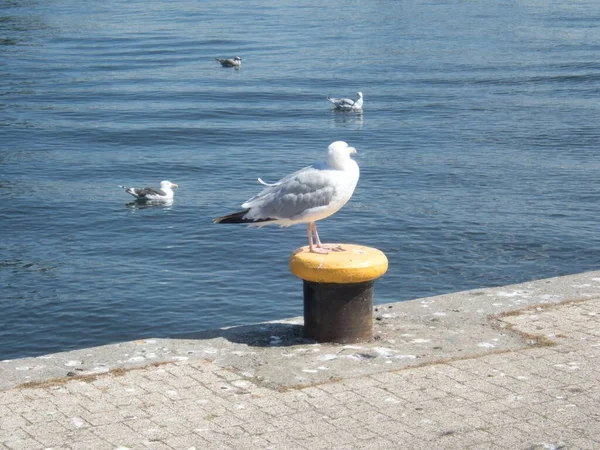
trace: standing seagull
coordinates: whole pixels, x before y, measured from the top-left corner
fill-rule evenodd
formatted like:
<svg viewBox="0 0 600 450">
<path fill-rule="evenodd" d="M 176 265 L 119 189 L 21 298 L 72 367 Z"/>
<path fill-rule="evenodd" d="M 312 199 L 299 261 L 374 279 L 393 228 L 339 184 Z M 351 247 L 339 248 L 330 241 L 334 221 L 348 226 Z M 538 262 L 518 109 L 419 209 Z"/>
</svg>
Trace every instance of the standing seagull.
<svg viewBox="0 0 600 450">
<path fill-rule="evenodd" d="M 346 111 L 362 111 L 363 100 L 363 96 L 362 92 L 358 92 L 357 95 L 358 97 L 356 101 L 346 98 L 335 98 L 327 97 L 327 100 L 334 104 L 336 109 Z"/>
<path fill-rule="evenodd" d="M 165 180 L 160 183 L 160 189 L 155 189 L 150 187 L 142 188 L 128 188 L 124 186 L 119 186 L 138 200 L 143 201 L 168 201 L 173 199 L 174 193 L 172 188 L 177 188 L 178 185 Z"/>
<path fill-rule="evenodd" d="M 349 156 L 356 153 L 356 149 L 341 141 L 336 141 L 329 145 L 325 161 L 305 168 L 285 177 L 273 184 L 266 183 L 259 178 L 259 182 L 268 187 L 244 203 L 241 211 L 214 219 L 214 223 L 244 223 L 256 226 L 275 224 L 285 227 L 299 223 L 307 223 L 307 230 L 310 252 L 328 254 L 330 249 L 338 250 L 339 246 L 323 245 L 317 233 L 316 221 L 326 218 L 341 209 L 351 197 L 359 179 L 359 168 L 357 163 Z M 313 233 L 316 243 L 313 243 Z"/>
<path fill-rule="evenodd" d="M 241 64 L 242 58 L 238 56 L 237 56 L 233 58 L 223 59 L 216 58 L 216 61 L 220 63 L 223 67 L 233 67 L 237 68 L 241 67 Z"/>
</svg>

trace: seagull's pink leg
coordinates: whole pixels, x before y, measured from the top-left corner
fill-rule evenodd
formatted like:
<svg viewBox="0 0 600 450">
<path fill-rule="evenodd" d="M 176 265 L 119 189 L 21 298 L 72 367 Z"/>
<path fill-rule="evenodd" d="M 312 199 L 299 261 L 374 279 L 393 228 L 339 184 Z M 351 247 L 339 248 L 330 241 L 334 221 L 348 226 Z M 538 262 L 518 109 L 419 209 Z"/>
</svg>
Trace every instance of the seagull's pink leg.
<svg viewBox="0 0 600 450">
<path fill-rule="evenodd" d="M 318 248 L 330 250 L 335 251 L 343 251 L 341 244 L 322 244 L 319 238 L 319 236 L 317 230 L 316 224 L 317 223 L 313 222 L 313 231 L 315 235 L 316 241 L 316 247 Z"/>
<path fill-rule="evenodd" d="M 313 252 L 313 245 L 312 228 L 311 223 L 308 223 L 307 226 L 307 232 L 309 244 L 309 251 L 312 252 Z"/>
<path fill-rule="evenodd" d="M 323 248 L 318 236 L 316 229 L 316 225 L 313 221 L 307 225 L 307 231 L 309 242 L 309 251 L 313 253 L 327 254 L 329 251 Z M 315 247 L 313 244 L 313 232 L 314 231 L 317 243 Z"/>
<path fill-rule="evenodd" d="M 316 241 L 316 246 L 320 248 L 323 248 L 323 245 L 320 240 L 317 230 L 316 222 L 314 222 L 313 221 L 312 226 Z"/>
</svg>

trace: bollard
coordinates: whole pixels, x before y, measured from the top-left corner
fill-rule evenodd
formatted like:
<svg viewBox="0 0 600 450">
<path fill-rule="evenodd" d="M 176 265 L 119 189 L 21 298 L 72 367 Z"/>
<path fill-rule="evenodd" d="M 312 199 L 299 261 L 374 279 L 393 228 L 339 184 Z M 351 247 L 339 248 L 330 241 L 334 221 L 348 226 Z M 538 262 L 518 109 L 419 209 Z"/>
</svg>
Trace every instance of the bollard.
<svg viewBox="0 0 600 450">
<path fill-rule="evenodd" d="M 303 280 L 304 310 L 304 335 L 319 342 L 351 343 L 369 341 L 373 335 L 373 297 L 375 280 L 386 272 L 388 265 L 387 257 L 382 252 L 373 248 L 350 244 L 341 244 L 342 251 L 333 251 L 327 254 L 310 253 L 307 246 L 297 249 L 291 256 L 289 263 L 292 273 Z"/>
</svg>

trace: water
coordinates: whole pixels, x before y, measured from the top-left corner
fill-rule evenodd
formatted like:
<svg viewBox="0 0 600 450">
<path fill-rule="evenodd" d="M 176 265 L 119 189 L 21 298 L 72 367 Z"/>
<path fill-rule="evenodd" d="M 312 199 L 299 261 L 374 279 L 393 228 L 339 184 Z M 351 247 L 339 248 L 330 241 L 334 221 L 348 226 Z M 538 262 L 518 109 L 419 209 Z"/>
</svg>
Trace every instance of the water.
<svg viewBox="0 0 600 450">
<path fill-rule="evenodd" d="M 166 337 L 181 333 L 302 315 L 301 283 L 288 272 L 287 259 L 293 249 L 306 244 L 305 227 L 252 229 L 211 224 L 211 218 L 232 211 L 260 189 L 256 177 L 271 181 L 321 159 L 329 142 L 342 139 L 357 148 L 361 177 L 355 195 L 342 211 L 318 225 L 323 240 L 359 243 L 383 249 L 390 261 L 389 273 L 376 284 L 377 304 L 597 269 L 600 261 L 599 212 L 600 6 L 596 0 L 567 2 L 405 1 L 171 1 L 4 0 L 0 5 L 0 360 L 153 336 Z M 165 178 L 181 185 L 172 206 L 135 208 L 117 185 L 156 185 Z M 364 115 L 333 113 L 325 96 L 354 96 L 359 89 L 365 94 Z M 243 56 L 242 70 L 222 69 L 213 58 Z"/>
</svg>

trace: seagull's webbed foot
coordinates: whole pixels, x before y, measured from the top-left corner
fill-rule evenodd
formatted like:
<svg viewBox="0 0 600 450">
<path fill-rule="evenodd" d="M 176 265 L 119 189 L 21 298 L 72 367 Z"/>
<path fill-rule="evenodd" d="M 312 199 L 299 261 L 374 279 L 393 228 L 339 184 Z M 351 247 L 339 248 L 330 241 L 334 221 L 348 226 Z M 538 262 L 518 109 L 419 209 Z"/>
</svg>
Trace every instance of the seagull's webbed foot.
<svg viewBox="0 0 600 450">
<path fill-rule="evenodd" d="M 342 252 L 346 250 L 342 247 L 342 244 L 321 244 L 321 248 L 329 250 L 335 252 Z"/>
</svg>

